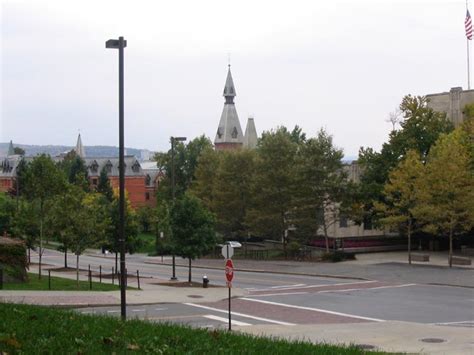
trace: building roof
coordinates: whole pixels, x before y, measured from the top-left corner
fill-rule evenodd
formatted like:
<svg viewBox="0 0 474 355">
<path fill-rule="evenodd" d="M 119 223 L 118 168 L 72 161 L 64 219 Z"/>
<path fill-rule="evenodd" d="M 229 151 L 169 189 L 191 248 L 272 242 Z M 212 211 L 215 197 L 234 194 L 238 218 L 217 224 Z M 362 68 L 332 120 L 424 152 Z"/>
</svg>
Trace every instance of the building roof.
<svg viewBox="0 0 474 355">
<path fill-rule="evenodd" d="M 112 176 L 119 176 L 119 157 L 112 157 L 108 158 L 85 158 L 86 165 L 88 169 L 88 173 L 89 177 L 94 177 L 99 176 L 101 171 L 105 168 L 109 177 Z M 138 160 L 135 156 L 124 156 L 125 170 L 125 176 L 144 176 L 145 174 Z"/>
<path fill-rule="evenodd" d="M 19 155 L 11 155 L 2 159 L 0 162 L 0 177 L 4 177 L 12 178 L 16 176 L 16 170 L 23 156 Z"/>
<path fill-rule="evenodd" d="M 258 137 L 255 126 L 254 119 L 255 118 L 249 117 L 247 123 L 246 129 L 243 142 L 243 146 L 246 148 L 251 149 L 255 149 L 257 146 Z"/>
<path fill-rule="evenodd" d="M 243 134 L 233 99 L 236 95 L 234 84 L 229 66 L 227 77 L 224 90 L 225 103 L 216 134 L 214 142 L 215 144 L 222 143 L 236 143 L 243 144 Z"/>
</svg>

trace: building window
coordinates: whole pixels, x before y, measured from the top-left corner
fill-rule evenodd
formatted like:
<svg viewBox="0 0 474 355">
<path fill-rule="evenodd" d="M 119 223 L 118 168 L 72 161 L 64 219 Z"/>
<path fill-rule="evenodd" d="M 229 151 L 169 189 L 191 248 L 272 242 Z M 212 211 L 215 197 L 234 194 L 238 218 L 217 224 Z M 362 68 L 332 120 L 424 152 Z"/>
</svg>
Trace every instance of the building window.
<svg viewBox="0 0 474 355">
<path fill-rule="evenodd" d="M 148 192 L 145 193 L 145 198 L 147 201 L 150 200 L 150 193 Z"/>
<path fill-rule="evenodd" d="M 136 162 L 132 165 L 132 171 L 135 172 L 139 172 L 140 170 L 140 165 L 138 161 L 134 161 Z"/>
<path fill-rule="evenodd" d="M 346 216 L 342 215 L 341 214 L 339 221 L 339 227 L 342 228 L 347 228 L 348 226 L 348 221 Z"/>
<path fill-rule="evenodd" d="M 233 139 L 237 138 L 238 134 L 238 132 L 236 128 L 237 127 L 234 127 L 231 134 L 232 138 L 235 138 Z"/>
<path fill-rule="evenodd" d="M 92 164 L 90 165 L 90 169 L 92 173 L 97 173 L 98 169 L 98 163 L 94 160 Z"/>
<path fill-rule="evenodd" d="M 145 180 L 147 186 L 150 186 L 151 184 L 151 179 L 150 175 L 147 174 Z"/>
<path fill-rule="evenodd" d="M 112 171 L 112 162 L 111 164 L 110 160 L 106 162 L 105 168 L 107 173 L 111 173 Z"/>
<path fill-rule="evenodd" d="M 92 180 L 92 184 L 95 186 L 97 186 L 98 182 L 98 179 L 97 178 L 93 178 Z"/>
<path fill-rule="evenodd" d="M 218 128 L 217 133 L 217 135 L 219 139 L 222 138 L 222 133 L 220 128 Z"/>
</svg>

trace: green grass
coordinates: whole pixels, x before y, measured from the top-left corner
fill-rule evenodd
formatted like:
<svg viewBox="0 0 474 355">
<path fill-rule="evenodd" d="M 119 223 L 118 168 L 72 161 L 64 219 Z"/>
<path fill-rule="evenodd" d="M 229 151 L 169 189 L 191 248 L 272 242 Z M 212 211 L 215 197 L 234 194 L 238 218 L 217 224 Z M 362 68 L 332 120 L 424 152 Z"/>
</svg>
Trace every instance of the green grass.
<svg viewBox="0 0 474 355">
<path fill-rule="evenodd" d="M 364 354 L 365 352 L 355 347 L 343 347 L 323 344 L 317 345 L 301 342 L 294 342 L 236 334 L 231 332 L 189 328 L 175 325 L 155 324 L 144 321 L 134 320 L 123 322 L 116 318 L 100 316 L 82 315 L 69 311 L 25 305 L 0 304 L 0 353 L 51 354 L 123 354 L 127 353 L 180 354 L 343 354 Z"/>
<path fill-rule="evenodd" d="M 38 279 L 38 274 L 28 273 L 28 281 L 24 283 L 4 283 L 3 288 L 5 290 L 48 290 L 48 275 L 47 271 L 43 270 L 42 279 Z M 89 281 L 79 281 L 79 289 L 75 280 L 51 276 L 51 290 L 60 291 L 89 291 Z M 119 286 L 106 283 L 92 282 L 92 291 L 108 291 L 119 290 Z"/>
</svg>

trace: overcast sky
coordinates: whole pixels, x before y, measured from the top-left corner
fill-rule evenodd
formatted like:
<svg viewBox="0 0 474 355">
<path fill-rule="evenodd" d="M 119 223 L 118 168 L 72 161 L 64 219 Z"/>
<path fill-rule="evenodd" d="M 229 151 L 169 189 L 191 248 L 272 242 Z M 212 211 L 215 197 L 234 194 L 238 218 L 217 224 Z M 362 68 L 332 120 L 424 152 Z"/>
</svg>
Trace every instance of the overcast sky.
<svg viewBox="0 0 474 355">
<path fill-rule="evenodd" d="M 296 123 L 311 137 L 322 127 L 333 135 L 336 145 L 344 149 L 346 156 L 356 156 L 360 146 L 371 146 L 378 150 L 387 137 L 392 125 L 385 121 L 407 93 L 419 95 L 446 91 L 455 86 L 467 87 L 466 60 L 466 40 L 464 32 L 465 1 L 381 1 L 288 1 L 207 0 L 191 1 L 14 1 L 2 0 L 1 5 L 1 106 L 0 141 L 30 144 L 74 145 L 80 129 L 84 145 L 118 145 L 118 52 L 105 48 L 105 40 L 123 35 L 129 43 L 125 51 L 125 146 L 155 150 L 167 150 L 171 135 L 193 137 L 204 134 L 214 140 L 224 101 L 222 95 L 230 52 L 233 77 L 237 93 L 235 101 L 243 131 L 249 114 L 254 116 L 258 133 L 282 125 L 292 128 Z"/>
</svg>

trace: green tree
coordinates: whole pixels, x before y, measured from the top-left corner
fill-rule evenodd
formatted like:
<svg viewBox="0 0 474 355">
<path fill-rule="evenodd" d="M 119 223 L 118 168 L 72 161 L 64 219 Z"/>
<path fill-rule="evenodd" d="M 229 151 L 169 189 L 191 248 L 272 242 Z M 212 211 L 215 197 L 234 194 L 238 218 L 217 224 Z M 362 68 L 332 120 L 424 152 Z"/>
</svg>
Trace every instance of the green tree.
<svg viewBox="0 0 474 355">
<path fill-rule="evenodd" d="M 69 183 L 79 186 L 86 192 L 90 190 L 88 179 L 88 173 L 86 164 L 84 160 L 79 156 L 78 156 L 74 150 L 69 151 L 60 163 L 59 162 L 59 167 L 63 170 L 65 175 L 67 178 Z"/>
<path fill-rule="evenodd" d="M 40 235 L 40 227 L 39 222 L 37 217 L 38 213 L 37 204 L 30 202 L 23 198 L 20 198 L 18 202 L 17 208 L 13 222 L 13 234 L 18 237 L 24 240 L 26 245 L 28 249 L 28 263 L 32 262 L 31 261 L 31 249 L 34 249 L 39 235 Z"/>
<path fill-rule="evenodd" d="M 26 197 L 32 201 L 36 202 L 39 206 L 39 216 L 38 216 L 40 228 L 39 243 L 39 278 L 41 278 L 41 271 L 43 248 L 44 220 L 47 213 L 48 202 L 56 195 L 63 190 L 66 183 L 64 175 L 49 156 L 43 154 L 34 158 L 27 171 L 26 184 L 24 189 Z"/>
<path fill-rule="evenodd" d="M 419 205 L 414 209 L 414 216 L 426 223 L 424 229 L 429 232 L 449 236 L 449 266 L 452 267 L 453 238 L 460 233 L 468 231 L 474 226 L 474 183 L 473 170 L 469 167 L 472 159 L 466 142 L 471 141 L 472 137 L 466 137 L 466 132 L 459 128 L 450 134 L 441 136 L 431 150 L 426 163 L 426 174 L 418 192 Z"/>
<path fill-rule="evenodd" d="M 280 127 L 276 131 L 264 132 L 258 146 L 255 171 L 255 181 L 251 192 L 254 196 L 251 209 L 248 211 L 246 223 L 255 234 L 276 240 L 281 240 L 286 251 L 287 238 L 285 232 L 291 224 L 287 212 L 293 209 L 294 201 L 295 171 L 294 166 L 296 153 L 299 146 L 292 139 L 286 128 Z"/>
<path fill-rule="evenodd" d="M 114 192 L 107 174 L 106 168 L 104 166 L 101 171 L 99 176 L 97 188 L 97 192 L 98 192 L 105 196 L 106 199 L 110 202 L 112 202 L 114 197 Z"/>
<path fill-rule="evenodd" d="M 411 238 L 416 225 L 416 220 L 414 216 L 414 210 L 419 206 L 418 193 L 424 178 L 424 166 L 418 152 L 414 150 L 409 150 L 404 159 L 390 173 L 388 182 L 384 187 L 384 204 L 380 203 L 376 204 L 376 208 L 383 216 L 379 221 L 386 226 L 398 228 L 401 232 L 406 233 L 408 240 L 408 261 L 411 265 Z"/>
<path fill-rule="evenodd" d="M 14 154 L 16 155 L 20 155 L 24 156 L 25 154 L 25 150 L 20 147 L 16 146 L 18 147 L 14 147 Z"/>
<path fill-rule="evenodd" d="M 195 173 L 198 163 L 199 158 L 202 152 L 212 147 L 211 141 L 203 135 L 192 140 L 188 143 L 184 144 L 181 142 L 175 142 L 175 156 L 174 160 L 175 172 L 175 182 L 176 196 L 179 197 L 185 193 L 195 179 Z M 171 175 L 172 170 L 171 157 L 171 149 L 165 154 L 161 153 L 154 156 L 159 167 L 163 169 L 165 173 L 164 177 L 161 181 L 158 190 L 158 200 L 165 200 L 169 202 L 172 198 Z"/>
<path fill-rule="evenodd" d="M 431 148 L 441 134 L 453 131 L 453 126 L 444 113 L 436 112 L 427 106 L 426 97 L 406 95 L 400 105 L 400 111 L 404 119 L 400 123 L 400 129 L 392 131 L 389 136 L 389 141 L 383 144 L 381 151 L 377 152 L 370 148 L 360 148 L 358 162 L 361 167 L 361 173 L 358 195 L 362 198 L 359 202 L 362 207 L 361 211 L 352 217 L 358 222 L 365 221 L 369 223 L 376 220 L 374 202 L 384 203 L 383 189 L 388 180 L 390 172 L 406 154 L 408 150 L 413 149 L 419 153 L 424 162 Z"/>
<path fill-rule="evenodd" d="M 216 177 L 216 172 L 218 169 L 220 164 L 220 160 L 222 156 L 221 152 L 215 150 L 210 147 L 204 149 L 198 159 L 198 162 L 195 173 L 195 178 L 192 183 L 190 189 L 191 194 L 199 198 L 210 211 L 215 212 L 213 208 Z"/>
<path fill-rule="evenodd" d="M 331 136 L 321 128 L 316 138 L 311 138 L 302 145 L 295 165 L 297 182 L 295 191 L 296 207 L 292 214 L 292 218 L 297 228 L 296 233 L 302 235 L 306 238 L 314 236 L 319 228 L 323 231 L 326 242 L 326 248 L 329 252 L 328 228 L 339 220 L 339 215 L 345 204 L 345 199 L 348 189 L 347 176 L 343 169 L 343 151 L 335 147 Z"/>
<path fill-rule="evenodd" d="M 215 223 L 214 217 L 202 204 L 196 197 L 187 194 L 176 200 L 170 211 L 170 223 L 176 254 L 189 259 L 189 273 L 188 280 L 191 284 L 192 279 L 191 268 L 191 261 L 196 258 L 202 256 L 213 248 L 216 243 L 215 231 L 214 227 Z"/>
<path fill-rule="evenodd" d="M 15 204 L 13 200 L 12 200 L 10 196 L 4 193 L 0 192 L 0 233 L 10 233 L 12 232 L 14 213 L 15 215 Z"/>
</svg>

